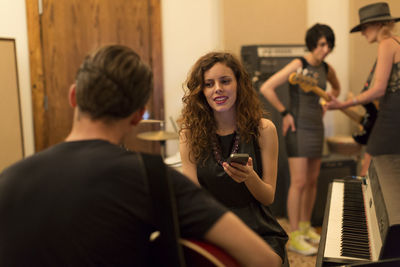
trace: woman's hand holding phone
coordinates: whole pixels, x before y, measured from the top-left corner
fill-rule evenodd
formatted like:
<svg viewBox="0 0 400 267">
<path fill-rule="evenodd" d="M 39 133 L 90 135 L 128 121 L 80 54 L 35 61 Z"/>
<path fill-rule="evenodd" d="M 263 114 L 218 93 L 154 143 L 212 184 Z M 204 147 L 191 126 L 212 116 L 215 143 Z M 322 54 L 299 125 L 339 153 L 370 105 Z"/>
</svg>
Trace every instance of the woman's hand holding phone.
<svg viewBox="0 0 400 267">
<path fill-rule="evenodd" d="M 254 170 L 253 169 L 252 158 L 250 158 L 248 154 L 241 154 L 235 153 L 237 154 L 231 154 L 226 163 L 223 164 L 224 169 L 227 174 L 234 180 L 239 183 L 246 181 L 250 175 Z"/>
<path fill-rule="evenodd" d="M 232 153 L 228 159 L 227 158 L 227 163 L 230 164 L 233 162 L 238 163 L 242 165 L 247 165 L 248 160 L 249 158 L 249 154 L 241 153 Z"/>
</svg>

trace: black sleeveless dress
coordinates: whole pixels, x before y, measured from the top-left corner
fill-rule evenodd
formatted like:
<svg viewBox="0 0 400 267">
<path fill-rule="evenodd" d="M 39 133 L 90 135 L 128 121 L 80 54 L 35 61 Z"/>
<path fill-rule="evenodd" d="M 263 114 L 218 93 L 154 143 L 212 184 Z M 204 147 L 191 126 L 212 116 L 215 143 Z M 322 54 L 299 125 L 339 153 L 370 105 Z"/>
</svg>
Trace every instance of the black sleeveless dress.
<svg viewBox="0 0 400 267">
<path fill-rule="evenodd" d="M 274 217 L 268 207 L 263 205 L 254 198 L 247 188 L 244 183 L 237 183 L 229 176 L 225 172 L 222 167 L 217 162 L 211 154 L 203 166 L 201 161 L 197 167 L 197 175 L 200 184 L 206 189 L 218 200 L 232 211 L 254 231 L 260 235 L 274 250 L 284 261 L 286 254 L 285 245 L 288 239 L 287 234 Z M 262 176 L 262 169 L 260 151 L 257 142 L 253 141 L 249 143 L 240 143 L 238 153 L 247 153 L 252 157 L 254 169 L 261 178 Z M 226 136 L 217 136 L 221 146 L 223 160 L 226 161 L 231 152 L 235 134 L 231 134 Z"/>
<path fill-rule="evenodd" d="M 378 115 L 368 140 L 367 147 L 367 152 L 373 156 L 388 154 L 400 154 L 400 62 L 393 64 L 392 69 L 386 91 L 384 96 L 380 99 Z"/>
<path fill-rule="evenodd" d="M 324 130 L 322 108 L 319 102 L 320 98 L 318 95 L 313 92 L 306 92 L 299 87 L 301 86 L 289 84 L 290 104 L 289 109 L 293 117 L 296 128 L 296 132 L 293 132 L 289 129 L 285 138 L 287 153 L 289 157 L 298 157 L 317 158 L 322 156 L 323 143 L 324 139 Z M 313 66 L 308 63 L 305 58 L 298 58 L 302 61 L 303 69 L 307 69 L 309 74 L 311 73 L 318 82 L 317 86 L 324 90 L 325 90 L 327 77 L 327 64 L 324 62 L 317 66 Z"/>
<path fill-rule="evenodd" d="M 367 152 L 373 156 L 388 154 L 400 154 L 400 77 L 400 62 L 398 62 L 393 64 L 384 96 L 379 100 L 379 109 L 378 114 L 367 143 Z M 400 45 L 400 43 L 397 39 L 392 37 L 392 39 Z"/>
</svg>

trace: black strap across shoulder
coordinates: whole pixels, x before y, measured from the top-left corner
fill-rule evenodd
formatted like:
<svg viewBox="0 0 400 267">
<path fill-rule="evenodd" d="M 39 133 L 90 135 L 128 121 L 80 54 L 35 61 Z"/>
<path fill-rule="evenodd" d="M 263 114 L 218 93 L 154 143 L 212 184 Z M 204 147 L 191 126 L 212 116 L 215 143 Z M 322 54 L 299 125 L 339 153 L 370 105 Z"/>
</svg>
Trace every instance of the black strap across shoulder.
<svg viewBox="0 0 400 267">
<path fill-rule="evenodd" d="M 302 63 L 303 69 L 306 68 L 309 64 L 305 58 L 303 57 L 299 57 L 299 59 L 300 59 Z M 324 67 L 325 73 L 328 73 L 328 65 L 324 60 L 322 63 Z"/>
<path fill-rule="evenodd" d="M 304 57 L 299 57 L 299 59 L 300 59 L 302 63 L 302 67 L 303 69 L 307 67 L 309 65 L 307 61 Z"/>
<path fill-rule="evenodd" d="M 362 92 L 368 89 L 370 85 L 370 83 L 373 77 L 377 61 L 376 63 L 376 59 L 371 70 L 369 74 L 362 90 L 360 91 Z"/>
<path fill-rule="evenodd" d="M 398 43 L 399 45 L 400 43 L 396 38 L 392 37 L 392 39 Z"/>
<path fill-rule="evenodd" d="M 160 155 L 152 155 L 142 153 L 142 157 L 147 175 L 150 195 L 151 197 L 155 221 L 160 231 L 160 235 L 157 241 L 158 252 L 162 255 L 154 255 L 163 261 L 163 266 L 171 266 L 185 267 L 183 252 L 179 242 L 180 234 L 175 200 L 172 185 L 168 176 L 166 167 Z"/>
</svg>

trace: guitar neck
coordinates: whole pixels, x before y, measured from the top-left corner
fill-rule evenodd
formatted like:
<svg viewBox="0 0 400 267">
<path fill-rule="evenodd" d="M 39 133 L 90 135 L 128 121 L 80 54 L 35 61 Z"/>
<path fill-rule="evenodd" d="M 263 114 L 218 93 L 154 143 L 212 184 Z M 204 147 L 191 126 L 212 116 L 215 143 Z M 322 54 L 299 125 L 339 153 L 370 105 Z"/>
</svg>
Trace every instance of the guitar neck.
<svg viewBox="0 0 400 267">
<path fill-rule="evenodd" d="M 351 119 L 357 123 L 360 124 L 363 117 L 354 111 L 348 108 L 345 109 L 340 109 L 340 111 L 341 111 Z M 325 100 L 328 101 L 331 99 L 329 95 L 323 90 L 317 86 L 313 86 L 312 91 L 316 94 L 321 97 Z"/>
<path fill-rule="evenodd" d="M 344 109 L 340 109 L 340 110 L 355 122 L 356 122 L 356 123 L 361 125 L 362 117 L 361 115 L 360 115 L 356 112 L 348 108 Z"/>
</svg>

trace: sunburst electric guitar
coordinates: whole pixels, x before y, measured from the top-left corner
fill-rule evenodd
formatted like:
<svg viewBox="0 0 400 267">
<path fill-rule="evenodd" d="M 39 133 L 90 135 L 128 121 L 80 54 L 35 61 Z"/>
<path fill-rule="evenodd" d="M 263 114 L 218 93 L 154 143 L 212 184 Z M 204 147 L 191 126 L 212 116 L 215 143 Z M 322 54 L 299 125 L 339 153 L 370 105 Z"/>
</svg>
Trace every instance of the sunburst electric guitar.
<svg viewBox="0 0 400 267">
<path fill-rule="evenodd" d="M 317 85 L 317 80 L 310 76 L 305 75 L 301 73 L 294 72 L 290 75 L 288 79 L 291 84 L 298 84 L 301 89 L 306 92 L 312 92 L 316 94 L 322 98 L 326 101 L 330 101 L 330 96 L 322 89 Z M 366 144 L 366 140 L 367 140 L 371 130 L 372 130 L 372 126 L 370 127 L 364 123 L 365 121 L 364 117 L 356 112 L 350 109 L 339 109 L 360 127 L 360 133 L 354 133 L 352 136 L 355 141 L 360 144 Z"/>
</svg>

